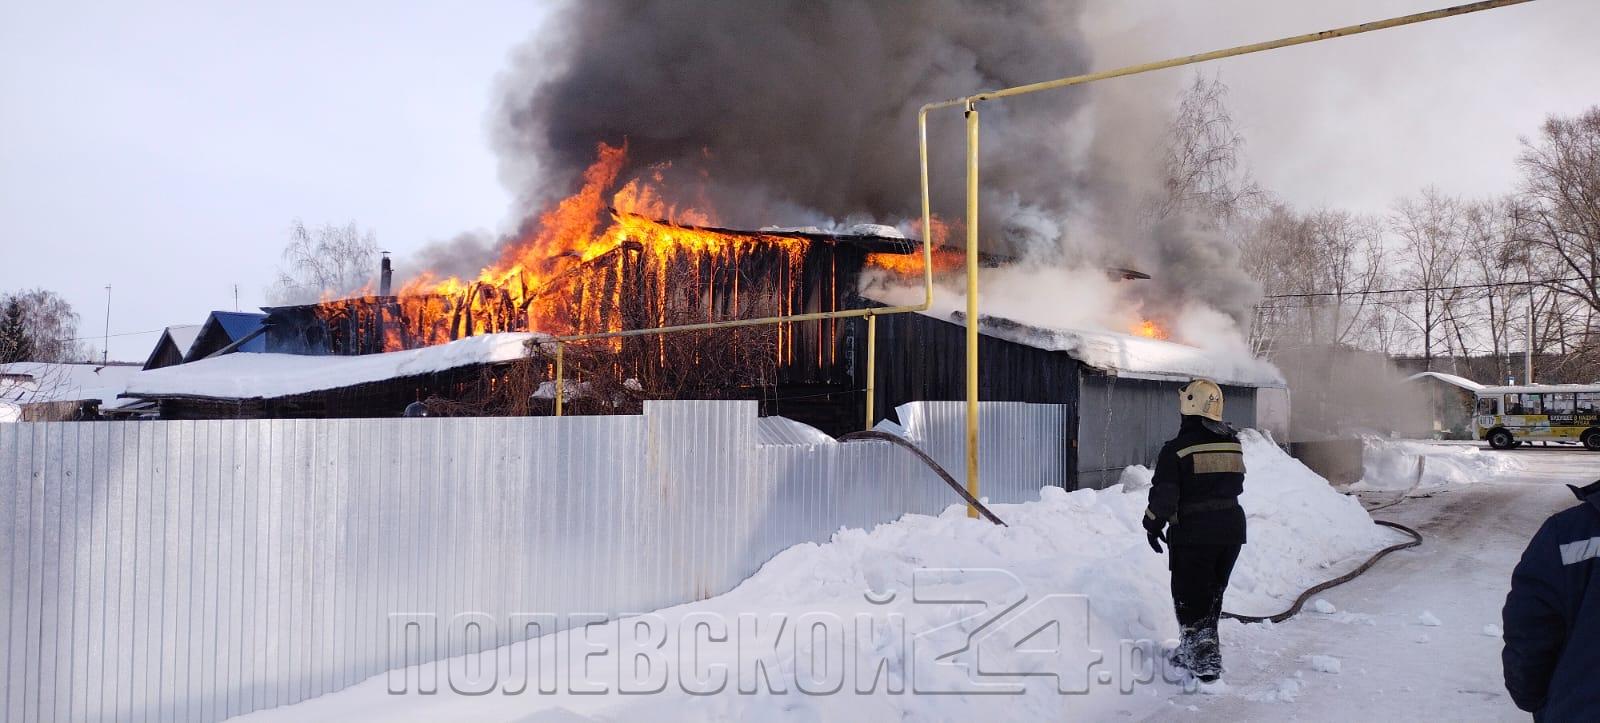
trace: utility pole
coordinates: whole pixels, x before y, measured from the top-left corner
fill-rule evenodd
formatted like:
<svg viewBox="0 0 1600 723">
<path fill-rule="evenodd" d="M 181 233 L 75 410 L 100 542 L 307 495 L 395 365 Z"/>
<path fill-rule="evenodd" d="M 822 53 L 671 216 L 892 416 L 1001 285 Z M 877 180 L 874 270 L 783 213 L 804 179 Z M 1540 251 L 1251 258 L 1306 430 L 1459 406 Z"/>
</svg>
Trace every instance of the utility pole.
<svg viewBox="0 0 1600 723">
<path fill-rule="evenodd" d="M 235 306 L 235 311 L 238 312 L 239 310 L 239 300 L 238 285 L 236 282 L 233 286 L 233 291 Z"/>
<path fill-rule="evenodd" d="M 103 332 L 102 365 L 108 364 L 109 342 L 109 318 L 111 311 L 111 291 L 112 287 L 109 284 L 105 286 L 107 301 L 104 327 Z"/>
<path fill-rule="evenodd" d="M 1534 307 L 1533 288 L 1530 284 L 1528 291 L 1526 338 L 1524 361 L 1525 365 L 1525 378 L 1524 383 L 1529 385 L 1533 384 L 1533 365 L 1532 352 L 1535 335 L 1534 320 Z"/>
</svg>

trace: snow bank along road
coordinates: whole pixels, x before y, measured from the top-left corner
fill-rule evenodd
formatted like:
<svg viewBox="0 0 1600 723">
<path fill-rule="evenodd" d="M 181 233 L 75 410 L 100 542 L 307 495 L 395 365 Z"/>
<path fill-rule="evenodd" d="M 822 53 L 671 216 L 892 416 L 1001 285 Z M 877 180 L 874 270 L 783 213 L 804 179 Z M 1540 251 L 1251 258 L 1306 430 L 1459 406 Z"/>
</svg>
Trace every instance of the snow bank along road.
<svg viewBox="0 0 1600 723">
<path fill-rule="evenodd" d="M 1492 637 L 1512 564 L 1544 515 L 1569 503 L 1561 482 L 1600 477 L 1600 455 L 1535 452 L 1515 472 L 1497 471 L 1491 481 L 1440 486 L 1381 515 L 1419 528 L 1429 539 L 1422 547 L 1391 555 L 1361 579 L 1327 593 L 1298 618 L 1276 626 L 1223 625 L 1227 682 L 1200 690 L 1180 677 L 1141 666 L 1140 652 L 1176 636 L 1163 557 L 1150 552 L 1139 524 L 1150 471 L 1131 467 L 1122 484 L 1100 492 L 1044 490 L 1036 503 L 995 506 L 1010 527 L 996 527 L 953 508 L 939 517 L 909 516 L 870 531 L 842 530 L 828 544 L 791 547 L 727 595 L 622 620 L 577 628 L 484 653 L 379 676 L 335 694 L 250 716 L 259 720 L 797 719 L 802 720 L 1129 718 L 1518 718 L 1499 685 L 1499 639 Z M 1250 534 L 1225 605 L 1246 615 L 1276 612 L 1306 586 L 1342 572 L 1400 535 L 1373 525 L 1362 507 L 1256 435 L 1245 436 Z M 437 694 L 418 695 L 419 682 L 437 675 Z M 1062 652 L 1041 656 L 1027 650 L 1053 645 Z M 1053 619 L 1057 633 L 1032 633 Z"/>
</svg>

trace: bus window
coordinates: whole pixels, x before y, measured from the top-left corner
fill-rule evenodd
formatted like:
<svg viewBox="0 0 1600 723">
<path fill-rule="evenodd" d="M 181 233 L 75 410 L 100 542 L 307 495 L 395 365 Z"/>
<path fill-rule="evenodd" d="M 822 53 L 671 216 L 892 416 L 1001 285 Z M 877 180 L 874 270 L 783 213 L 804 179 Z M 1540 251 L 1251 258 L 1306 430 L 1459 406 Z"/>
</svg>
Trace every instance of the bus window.
<svg viewBox="0 0 1600 723">
<path fill-rule="evenodd" d="M 1505 394 L 1504 399 L 1506 411 L 1505 413 L 1509 415 L 1519 415 L 1525 413 L 1518 394 Z"/>
<path fill-rule="evenodd" d="M 1576 394 L 1576 412 L 1582 414 L 1595 414 L 1600 413 L 1600 392 L 1582 392 Z"/>
<path fill-rule="evenodd" d="M 1572 414 L 1574 409 L 1574 395 L 1571 393 L 1554 393 L 1545 395 L 1546 406 L 1545 411 L 1548 414 Z"/>
<path fill-rule="evenodd" d="M 1498 399 L 1492 397 L 1478 398 L 1477 415 L 1498 415 Z"/>
<path fill-rule="evenodd" d="M 1542 394 L 1536 393 L 1525 393 L 1520 395 L 1520 406 L 1524 411 L 1520 412 L 1521 414 L 1532 415 L 1539 415 L 1544 414 L 1542 400 Z"/>
</svg>

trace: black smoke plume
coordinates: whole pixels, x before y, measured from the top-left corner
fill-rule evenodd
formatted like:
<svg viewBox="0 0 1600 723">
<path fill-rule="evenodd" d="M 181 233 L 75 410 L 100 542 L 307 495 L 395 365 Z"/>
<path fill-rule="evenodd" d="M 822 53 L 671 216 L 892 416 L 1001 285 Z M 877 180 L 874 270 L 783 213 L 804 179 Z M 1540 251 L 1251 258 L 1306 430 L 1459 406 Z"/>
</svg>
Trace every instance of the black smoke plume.
<svg viewBox="0 0 1600 723">
<path fill-rule="evenodd" d="M 522 50 L 504 80 L 508 98 L 496 132 L 507 179 L 517 185 L 529 210 L 571 191 L 577 174 L 593 160 L 597 142 L 628 143 L 633 170 L 670 162 L 673 174 L 694 174 L 695 184 L 667 184 L 668 189 L 704 189 L 722 222 L 745 227 L 852 219 L 896 222 L 919 214 L 915 112 L 925 102 L 1081 72 L 1087 67 L 1087 53 L 1078 29 L 1078 3 L 1023 0 L 937 0 L 914 2 L 815 0 L 712 1 L 628 0 L 574 3 Z M 1064 210 L 1072 190 L 1067 167 L 1067 127 L 1083 95 L 1066 91 L 987 106 L 982 115 L 985 183 L 1018 195 L 1006 203 Z M 962 216 L 962 124 L 959 110 L 946 110 L 930 121 L 938 211 L 947 218 Z M 1002 203 L 985 204 L 1002 214 Z"/>
</svg>

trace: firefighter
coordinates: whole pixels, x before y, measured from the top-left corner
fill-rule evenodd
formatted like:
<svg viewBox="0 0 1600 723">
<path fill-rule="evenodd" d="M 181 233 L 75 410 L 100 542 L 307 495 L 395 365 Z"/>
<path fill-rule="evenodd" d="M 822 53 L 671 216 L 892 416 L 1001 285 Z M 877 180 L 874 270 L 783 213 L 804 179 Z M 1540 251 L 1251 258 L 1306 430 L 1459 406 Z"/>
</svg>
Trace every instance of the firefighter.
<svg viewBox="0 0 1600 723">
<path fill-rule="evenodd" d="M 1532 538 L 1512 574 L 1510 589 L 1503 608 L 1503 666 L 1505 685 L 1514 703 L 1537 720 L 1600 720 L 1600 687 L 1595 684 L 1594 672 L 1600 664 L 1600 480 L 1581 488 L 1571 487 L 1580 503 L 1550 517 Z"/>
<path fill-rule="evenodd" d="M 1152 549 L 1161 554 L 1161 542 L 1167 542 L 1173 600 L 1182 638 L 1170 661 L 1189 670 L 1200 680 L 1209 682 L 1221 677 L 1222 667 L 1217 629 L 1225 588 L 1246 537 L 1245 515 L 1237 500 L 1243 486 L 1245 468 L 1237 431 L 1222 421 L 1223 395 L 1219 385 L 1206 379 L 1195 379 L 1179 390 L 1180 429 L 1176 437 L 1164 445 L 1157 460 L 1143 523 Z"/>
</svg>

